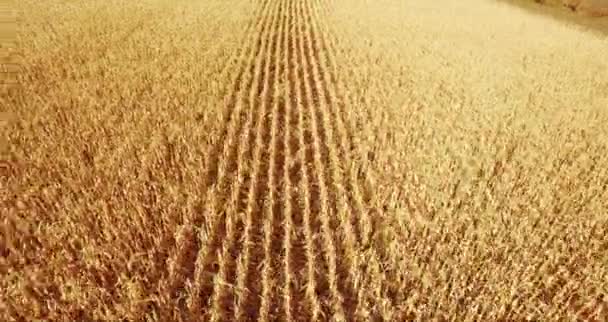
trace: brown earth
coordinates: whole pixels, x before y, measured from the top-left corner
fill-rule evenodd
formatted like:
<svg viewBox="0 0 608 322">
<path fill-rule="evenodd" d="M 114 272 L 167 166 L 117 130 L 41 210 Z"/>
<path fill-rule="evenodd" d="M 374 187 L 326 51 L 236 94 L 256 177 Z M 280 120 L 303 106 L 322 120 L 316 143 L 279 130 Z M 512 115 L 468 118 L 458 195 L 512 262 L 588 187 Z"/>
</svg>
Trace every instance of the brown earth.
<svg viewBox="0 0 608 322">
<path fill-rule="evenodd" d="M 608 16 L 608 0 L 533 0 L 537 3 L 547 4 L 552 5 L 561 5 L 579 13 L 585 15 L 593 17 L 601 17 Z"/>
<path fill-rule="evenodd" d="M 582 0 L 576 8 L 576 11 L 580 12 L 587 15 L 597 17 L 601 17 L 608 16 L 608 0 Z"/>
<path fill-rule="evenodd" d="M 498 2 L 508 3 L 532 13 L 540 15 L 547 15 L 566 24 L 575 25 L 579 28 L 596 33 L 602 36 L 608 35 L 608 16 L 601 16 L 590 14 L 586 14 L 582 11 L 590 9 L 582 9 L 586 6 L 583 5 L 581 0 L 571 0 L 567 3 L 563 0 L 498 0 Z"/>
</svg>

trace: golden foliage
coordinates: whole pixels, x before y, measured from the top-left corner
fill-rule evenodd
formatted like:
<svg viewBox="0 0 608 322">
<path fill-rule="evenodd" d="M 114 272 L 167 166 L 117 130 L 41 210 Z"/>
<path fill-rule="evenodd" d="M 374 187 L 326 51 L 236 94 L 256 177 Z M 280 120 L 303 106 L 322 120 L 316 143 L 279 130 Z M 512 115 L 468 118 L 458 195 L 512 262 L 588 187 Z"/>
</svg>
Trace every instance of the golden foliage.
<svg viewBox="0 0 608 322">
<path fill-rule="evenodd" d="M 608 309 L 608 74 L 606 38 L 498 3 L 480 0 L 432 2 L 384 0 L 310 1 L 267 0 L 263 1 L 38 1 L 25 0 L 17 5 L 24 14 L 16 39 L 24 55 L 18 85 L 2 97 L 2 114 L 12 116 L 4 127 L 8 144 L 3 152 L 0 235 L 0 320 L 145 320 L 168 321 L 215 320 L 470 320 L 607 320 Z"/>
</svg>

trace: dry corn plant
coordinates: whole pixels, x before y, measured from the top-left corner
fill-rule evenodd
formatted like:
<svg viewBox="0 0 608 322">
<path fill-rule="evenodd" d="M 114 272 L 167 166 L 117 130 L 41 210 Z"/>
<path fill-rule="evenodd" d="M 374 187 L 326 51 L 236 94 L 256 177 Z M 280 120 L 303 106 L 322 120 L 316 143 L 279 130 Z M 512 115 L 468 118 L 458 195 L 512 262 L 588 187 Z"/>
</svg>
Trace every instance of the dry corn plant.
<svg viewBox="0 0 608 322">
<path fill-rule="evenodd" d="M 498 2 L 483 0 L 429 2 L 409 0 L 203 1 L 184 0 L 104 1 L 23 0 L 16 5 L 23 14 L 15 36 L 22 58 L 18 84 L 2 95 L 2 114 L 12 116 L 3 128 L 7 144 L 2 156 L 0 239 L 0 320 L 106 321 L 182 321 L 279 320 L 283 321 L 524 320 L 607 320 L 608 316 L 608 73 L 606 37 Z"/>
</svg>

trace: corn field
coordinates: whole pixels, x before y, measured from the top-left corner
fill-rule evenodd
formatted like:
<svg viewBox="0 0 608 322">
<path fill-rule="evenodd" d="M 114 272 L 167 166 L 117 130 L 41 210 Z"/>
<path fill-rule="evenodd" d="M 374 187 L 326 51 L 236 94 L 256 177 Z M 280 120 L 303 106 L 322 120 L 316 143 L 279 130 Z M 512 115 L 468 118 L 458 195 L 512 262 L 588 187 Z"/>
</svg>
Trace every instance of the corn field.
<svg viewBox="0 0 608 322">
<path fill-rule="evenodd" d="M 459 320 L 474 321 L 567 320 L 606 321 L 608 316 L 608 60 L 607 36 L 494 1 L 237 0 L 43 1 L 22 0 L 16 5 L 23 14 L 15 34 L 21 58 L 17 84 L 3 87 L 2 105 L 4 146 L 0 166 L 2 190 L 0 194 L 0 321 L 360 321 Z"/>
</svg>

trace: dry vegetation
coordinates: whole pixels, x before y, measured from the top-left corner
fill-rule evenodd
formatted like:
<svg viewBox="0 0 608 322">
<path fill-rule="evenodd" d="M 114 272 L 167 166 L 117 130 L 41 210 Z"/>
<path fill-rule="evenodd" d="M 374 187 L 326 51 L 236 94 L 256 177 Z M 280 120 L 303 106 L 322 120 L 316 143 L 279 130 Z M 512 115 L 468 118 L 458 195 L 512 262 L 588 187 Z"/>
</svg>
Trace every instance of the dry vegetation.
<svg viewBox="0 0 608 322">
<path fill-rule="evenodd" d="M 391 321 L 412 320 L 608 320 L 608 151 L 608 39 L 491 0 L 401 1 L 394 0 L 304 1 L 145 0 L 43 1 L 23 0 L 17 5 L 24 14 L 16 37 L 23 58 L 19 84 L 2 94 L 0 111 L 12 119 L 2 130 L 9 143 L 1 163 L 0 272 L 0 320 L 119 321 L 278 320 Z"/>
</svg>

